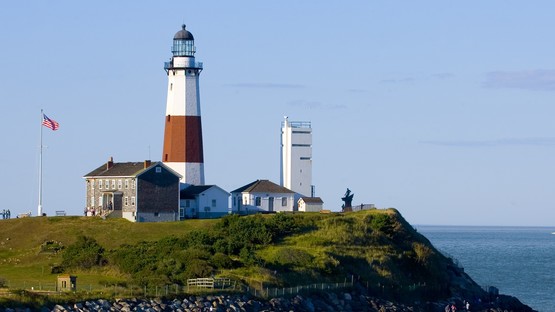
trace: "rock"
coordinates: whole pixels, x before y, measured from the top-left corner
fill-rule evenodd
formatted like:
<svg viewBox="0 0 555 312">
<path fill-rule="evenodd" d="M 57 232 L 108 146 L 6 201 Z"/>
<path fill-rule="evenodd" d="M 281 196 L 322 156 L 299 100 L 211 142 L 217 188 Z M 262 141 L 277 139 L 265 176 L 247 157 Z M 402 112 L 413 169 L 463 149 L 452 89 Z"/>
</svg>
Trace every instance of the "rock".
<svg viewBox="0 0 555 312">
<path fill-rule="evenodd" d="M 303 300 L 302 305 L 308 312 L 314 312 L 315 310 L 314 304 L 313 304 L 311 299 L 309 298 L 305 299 L 307 300 Z"/>
<path fill-rule="evenodd" d="M 55 305 L 53 309 L 53 311 L 57 312 L 61 312 L 66 311 L 66 310 L 63 306 L 59 305 Z"/>
<path fill-rule="evenodd" d="M 351 301 L 352 299 L 352 297 L 350 293 L 344 293 L 344 300 Z"/>
</svg>

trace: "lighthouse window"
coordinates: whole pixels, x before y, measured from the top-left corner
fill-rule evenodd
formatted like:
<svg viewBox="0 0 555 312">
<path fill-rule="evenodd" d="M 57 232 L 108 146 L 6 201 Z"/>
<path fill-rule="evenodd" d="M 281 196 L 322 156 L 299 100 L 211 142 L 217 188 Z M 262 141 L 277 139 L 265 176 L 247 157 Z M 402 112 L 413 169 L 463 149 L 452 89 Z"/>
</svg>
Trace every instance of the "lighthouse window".
<svg viewBox="0 0 555 312">
<path fill-rule="evenodd" d="M 170 86 L 170 92 L 173 88 L 173 83 L 171 83 Z"/>
</svg>

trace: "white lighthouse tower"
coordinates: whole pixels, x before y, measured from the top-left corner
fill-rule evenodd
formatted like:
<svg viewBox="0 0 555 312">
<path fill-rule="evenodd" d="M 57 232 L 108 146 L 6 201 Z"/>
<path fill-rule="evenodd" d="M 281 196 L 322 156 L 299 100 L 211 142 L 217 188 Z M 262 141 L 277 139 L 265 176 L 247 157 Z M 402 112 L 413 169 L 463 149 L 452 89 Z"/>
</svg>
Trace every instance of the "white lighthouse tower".
<svg viewBox="0 0 555 312">
<path fill-rule="evenodd" d="M 313 197 L 312 176 L 312 132 L 311 123 L 307 121 L 290 121 L 285 116 L 281 129 L 281 172 L 280 179 L 281 185 L 293 191 L 302 196 Z"/>
<path fill-rule="evenodd" d="M 199 89 L 199 76 L 203 67 L 202 62 L 196 62 L 194 55 L 196 51 L 193 35 L 182 24 L 182 29 L 175 34 L 173 41 L 171 61 L 166 62 L 164 67 L 168 76 L 168 88 L 164 140 L 162 159 L 164 163 L 182 176 L 181 182 L 186 184 L 201 185 L 205 184 L 204 177 L 203 146 Z"/>
</svg>

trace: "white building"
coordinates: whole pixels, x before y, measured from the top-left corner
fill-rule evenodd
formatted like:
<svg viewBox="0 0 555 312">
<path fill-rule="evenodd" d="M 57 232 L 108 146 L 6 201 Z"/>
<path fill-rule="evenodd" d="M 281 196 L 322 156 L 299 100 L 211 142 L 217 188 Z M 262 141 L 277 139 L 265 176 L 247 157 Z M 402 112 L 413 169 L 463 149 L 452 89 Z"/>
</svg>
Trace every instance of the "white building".
<svg viewBox="0 0 555 312">
<path fill-rule="evenodd" d="M 284 187 L 300 194 L 297 199 L 301 196 L 313 196 L 312 187 L 312 130 L 310 122 L 290 122 L 286 116 L 282 123 L 281 140 L 281 171 L 280 184 Z"/>
<path fill-rule="evenodd" d="M 231 192 L 232 200 L 232 209 L 233 213 L 246 214 L 257 212 L 269 212 L 294 211 L 295 203 L 294 204 L 295 192 L 274 183 L 268 180 L 257 180 L 246 185 Z"/>
<path fill-rule="evenodd" d="M 229 200 L 230 194 L 216 185 L 203 185 L 199 186 L 191 185 L 180 191 L 180 206 L 179 213 L 180 219 L 199 218 L 203 219 L 210 218 L 218 218 L 228 214 L 231 212 L 229 208 Z"/>
<path fill-rule="evenodd" d="M 323 208 L 323 202 L 321 198 L 319 197 L 301 197 L 298 201 L 298 211 L 307 212 L 318 212 L 322 210 Z"/>
</svg>

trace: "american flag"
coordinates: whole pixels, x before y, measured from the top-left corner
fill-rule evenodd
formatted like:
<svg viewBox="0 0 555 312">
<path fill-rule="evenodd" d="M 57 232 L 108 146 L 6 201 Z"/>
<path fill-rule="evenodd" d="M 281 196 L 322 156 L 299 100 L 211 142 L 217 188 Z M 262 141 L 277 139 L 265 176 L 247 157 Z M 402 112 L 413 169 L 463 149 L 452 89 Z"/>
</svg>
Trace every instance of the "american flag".
<svg viewBox="0 0 555 312">
<path fill-rule="evenodd" d="M 43 125 L 49 128 L 54 131 L 59 129 L 59 124 L 55 120 L 51 119 L 44 114 L 43 113 L 43 118 L 42 125 Z"/>
</svg>

